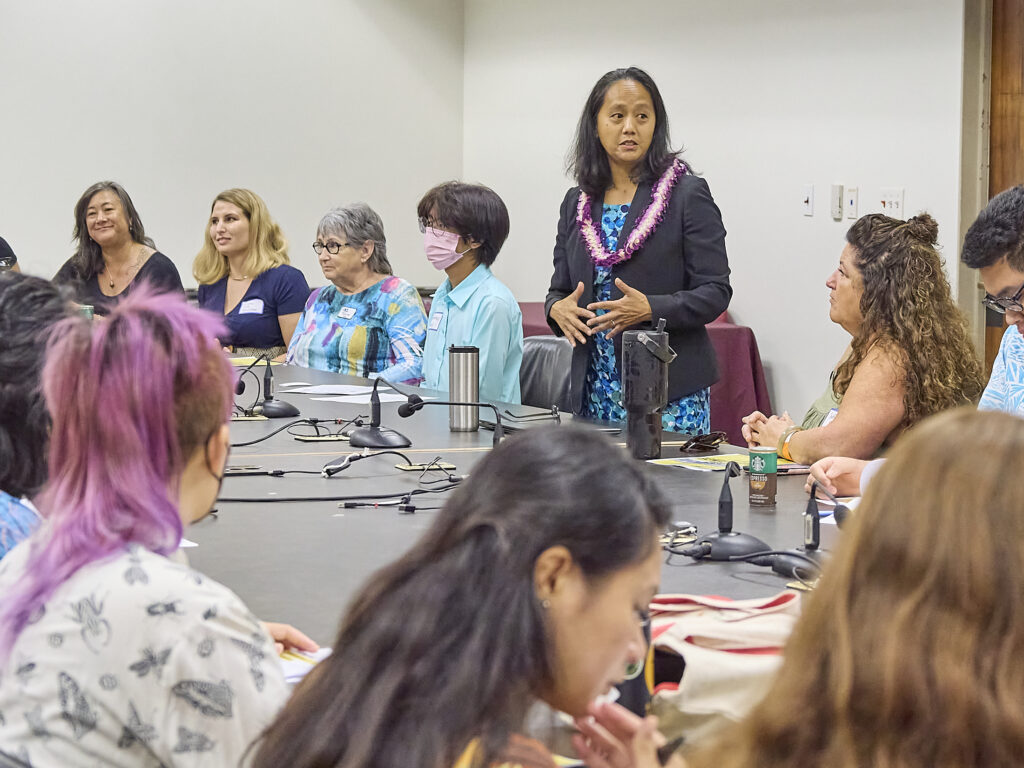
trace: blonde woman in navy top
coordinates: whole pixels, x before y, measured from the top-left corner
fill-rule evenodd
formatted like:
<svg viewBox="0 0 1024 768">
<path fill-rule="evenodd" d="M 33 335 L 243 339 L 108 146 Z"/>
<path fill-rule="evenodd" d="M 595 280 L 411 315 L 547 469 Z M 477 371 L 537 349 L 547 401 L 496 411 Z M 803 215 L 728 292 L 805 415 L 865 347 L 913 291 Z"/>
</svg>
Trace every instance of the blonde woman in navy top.
<svg viewBox="0 0 1024 768">
<path fill-rule="evenodd" d="M 254 355 L 265 353 L 282 360 L 310 290 L 301 271 L 290 265 L 286 240 L 278 224 L 271 218 L 265 203 L 258 195 L 248 189 L 229 189 L 217 196 L 213 203 L 202 249 L 194 260 L 193 273 L 199 284 L 198 297 L 200 306 L 223 315 L 228 329 L 228 336 L 220 341 L 231 351 Z"/>
</svg>

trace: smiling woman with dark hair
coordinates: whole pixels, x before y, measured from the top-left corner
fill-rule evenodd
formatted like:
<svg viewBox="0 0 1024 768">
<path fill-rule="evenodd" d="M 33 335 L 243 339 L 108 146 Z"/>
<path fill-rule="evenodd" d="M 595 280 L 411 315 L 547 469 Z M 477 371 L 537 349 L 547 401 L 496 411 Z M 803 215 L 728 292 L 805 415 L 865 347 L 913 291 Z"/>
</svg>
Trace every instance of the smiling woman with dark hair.
<svg viewBox="0 0 1024 768">
<path fill-rule="evenodd" d="M 144 283 L 161 292 L 184 292 L 180 276 L 173 262 L 158 250 L 152 238 L 147 236 L 140 217 L 129 195 L 121 185 L 112 181 L 102 181 L 90 186 L 76 203 L 73 236 L 77 244 L 76 252 L 53 277 L 54 283 L 71 285 L 76 292 L 78 302 L 93 306 L 96 314 L 104 315 L 136 286 Z"/>
<path fill-rule="evenodd" d="M 654 80 L 645 71 L 632 67 L 608 72 L 595 84 L 583 109 L 568 166 L 577 183 L 563 199 L 554 252 L 554 270 L 545 304 L 549 326 L 573 345 L 571 382 L 572 412 L 619 422 L 625 419 L 620 387 L 621 331 L 666 320 L 671 347 L 679 354 L 669 366 L 669 402 L 663 414 L 664 429 L 693 433 L 710 432 L 710 385 L 719 378 L 715 354 L 704 326 L 726 310 L 732 293 L 721 216 L 704 179 L 698 178 L 671 147 L 666 108 Z"/>
</svg>

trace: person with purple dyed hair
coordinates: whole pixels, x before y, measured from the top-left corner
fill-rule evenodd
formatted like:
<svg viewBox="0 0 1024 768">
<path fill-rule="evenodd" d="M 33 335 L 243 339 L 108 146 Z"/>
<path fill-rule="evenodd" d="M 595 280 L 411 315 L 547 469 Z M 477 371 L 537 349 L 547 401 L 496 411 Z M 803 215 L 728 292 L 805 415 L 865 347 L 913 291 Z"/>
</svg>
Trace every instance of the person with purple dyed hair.
<svg viewBox="0 0 1024 768">
<path fill-rule="evenodd" d="M 0 563 L 0 749 L 34 767 L 104 764 L 117 766 L 236 765 L 288 696 L 269 631 L 306 648 L 312 643 L 294 629 L 262 625 L 230 590 L 168 557 L 178 549 L 184 526 L 206 516 L 218 494 L 229 451 L 228 419 L 232 403 L 233 374 L 217 340 L 224 327 L 216 315 L 188 306 L 180 295 L 155 295 L 144 287 L 123 300 L 104 321 L 92 324 L 77 316 L 59 322 L 50 337 L 41 382 L 52 423 L 49 456 L 50 480 L 36 499 L 45 522 Z"/>
</svg>

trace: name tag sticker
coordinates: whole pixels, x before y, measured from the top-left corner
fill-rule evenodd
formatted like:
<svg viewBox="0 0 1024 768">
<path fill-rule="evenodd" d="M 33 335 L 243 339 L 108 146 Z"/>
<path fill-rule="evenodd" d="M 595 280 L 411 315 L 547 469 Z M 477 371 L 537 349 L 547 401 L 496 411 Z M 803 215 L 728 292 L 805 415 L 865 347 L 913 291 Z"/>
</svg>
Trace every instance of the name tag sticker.
<svg viewBox="0 0 1024 768">
<path fill-rule="evenodd" d="M 820 426 L 824 427 L 831 423 L 838 415 L 838 408 L 832 408 L 826 415 L 822 421 Z"/>
<path fill-rule="evenodd" d="M 341 308 L 337 315 L 343 319 L 352 319 L 356 313 L 356 309 L 353 307 L 346 307 Z"/>
<path fill-rule="evenodd" d="M 429 330 L 436 331 L 439 327 L 441 322 L 442 316 L 442 312 L 437 312 L 432 314 L 429 324 Z"/>
<path fill-rule="evenodd" d="M 264 310 L 264 304 L 263 299 L 252 299 L 242 302 L 239 309 L 239 314 L 262 314 Z"/>
</svg>

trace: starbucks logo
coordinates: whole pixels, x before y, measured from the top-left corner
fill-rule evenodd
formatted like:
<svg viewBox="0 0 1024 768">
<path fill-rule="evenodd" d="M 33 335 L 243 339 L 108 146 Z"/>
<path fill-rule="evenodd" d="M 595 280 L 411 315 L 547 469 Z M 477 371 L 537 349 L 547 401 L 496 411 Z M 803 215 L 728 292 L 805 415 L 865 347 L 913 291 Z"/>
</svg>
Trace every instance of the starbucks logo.
<svg viewBox="0 0 1024 768">
<path fill-rule="evenodd" d="M 751 472 L 763 473 L 766 467 L 766 461 L 763 457 L 755 455 L 751 457 Z"/>
</svg>

